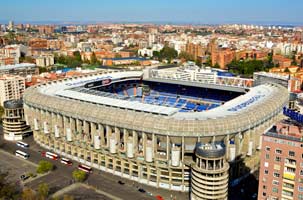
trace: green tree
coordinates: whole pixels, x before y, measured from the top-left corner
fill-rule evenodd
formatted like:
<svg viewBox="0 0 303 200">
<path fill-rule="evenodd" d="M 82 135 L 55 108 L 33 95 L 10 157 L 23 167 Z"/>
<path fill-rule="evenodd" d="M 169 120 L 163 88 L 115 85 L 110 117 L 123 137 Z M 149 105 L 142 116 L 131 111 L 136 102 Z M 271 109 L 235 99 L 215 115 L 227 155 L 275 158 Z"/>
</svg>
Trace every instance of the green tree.
<svg viewBox="0 0 303 200">
<path fill-rule="evenodd" d="M 49 192 L 49 188 L 48 184 L 44 183 L 40 183 L 42 184 L 39 184 L 38 189 L 38 194 L 41 200 L 42 199 L 46 199 L 48 196 Z"/>
<path fill-rule="evenodd" d="M 153 59 L 159 59 L 160 57 L 160 52 L 158 51 L 153 51 L 153 57 L 152 55 Z"/>
<path fill-rule="evenodd" d="M 2 124 L 2 117 L 4 114 L 4 109 L 0 104 L 0 124 Z"/>
<path fill-rule="evenodd" d="M 8 173 L 0 173 L 0 199 L 2 200 L 10 199 L 14 200 L 15 199 L 20 199 L 20 197 L 18 193 L 16 185 L 11 184 L 8 179 Z"/>
<path fill-rule="evenodd" d="M 212 67 L 216 68 L 220 68 L 220 65 L 217 63 Z"/>
<path fill-rule="evenodd" d="M 122 56 L 120 54 L 116 53 L 115 56 L 115 58 L 121 58 Z"/>
<path fill-rule="evenodd" d="M 72 176 L 74 180 L 78 182 L 82 182 L 86 179 L 87 175 L 86 172 L 85 172 L 81 170 L 75 170 L 72 172 Z"/>
<path fill-rule="evenodd" d="M 21 198 L 22 196 L 22 200 L 36 200 L 37 198 L 35 191 L 29 188 L 25 188 L 22 193 Z"/>
<path fill-rule="evenodd" d="M 286 73 L 290 73 L 290 72 L 289 68 L 285 68 L 284 72 Z"/>
<path fill-rule="evenodd" d="M 190 54 L 186 52 L 182 51 L 182 53 L 181 51 L 178 57 L 181 59 L 185 59 L 187 61 L 193 61 L 194 59 L 193 55 Z"/>
<path fill-rule="evenodd" d="M 160 53 L 160 57 L 159 60 L 165 59 L 169 60 L 167 61 L 169 62 L 173 59 L 177 58 L 178 54 L 178 53 L 175 49 L 170 47 L 166 45 L 162 48 L 164 49 L 161 49 Z"/>
<path fill-rule="evenodd" d="M 54 165 L 50 162 L 42 160 L 42 161 L 39 162 L 38 166 L 36 171 L 38 172 L 36 173 L 42 174 L 50 171 L 54 169 Z"/>
<path fill-rule="evenodd" d="M 200 59 L 197 59 L 195 63 L 196 63 L 197 66 L 201 67 L 202 65 L 202 63 Z"/>
<path fill-rule="evenodd" d="M 75 51 L 74 53 L 73 51 L 73 55 L 77 61 L 81 62 L 82 61 L 80 52 L 79 51 Z"/>
<path fill-rule="evenodd" d="M 206 65 L 211 67 L 212 65 L 212 63 L 211 56 L 208 56 L 205 64 L 206 64 Z"/>
<path fill-rule="evenodd" d="M 74 197 L 69 195 L 64 195 L 63 200 L 74 200 Z"/>
<path fill-rule="evenodd" d="M 98 61 L 96 56 L 94 52 L 93 51 L 90 61 L 91 64 L 96 64 L 97 62 Z"/>
</svg>

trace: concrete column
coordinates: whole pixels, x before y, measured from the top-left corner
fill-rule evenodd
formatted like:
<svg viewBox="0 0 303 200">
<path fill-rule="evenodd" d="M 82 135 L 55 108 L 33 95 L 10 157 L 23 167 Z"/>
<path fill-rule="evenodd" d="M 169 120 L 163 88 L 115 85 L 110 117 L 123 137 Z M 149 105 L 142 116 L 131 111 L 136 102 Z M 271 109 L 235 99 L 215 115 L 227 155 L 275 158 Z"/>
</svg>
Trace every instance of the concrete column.
<svg viewBox="0 0 303 200">
<path fill-rule="evenodd" d="M 170 160 L 170 141 L 169 136 L 166 136 L 166 152 L 167 160 Z"/>
<path fill-rule="evenodd" d="M 98 133 L 100 134 L 101 140 L 101 146 L 104 147 L 105 143 L 104 130 L 104 126 L 102 124 L 98 124 Z"/>
<path fill-rule="evenodd" d="M 97 133 L 96 128 L 96 124 L 92 122 L 90 123 L 91 129 L 91 141 L 89 142 L 93 143 L 94 142 L 94 138 Z"/>
<path fill-rule="evenodd" d="M 134 154 L 138 153 L 138 135 L 136 131 L 133 131 L 133 142 L 134 150 Z"/>
<path fill-rule="evenodd" d="M 128 131 L 126 130 L 128 129 L 123 129 L 123 140 L 124 146 L 123 147 L 123 151 L 126 152 L 126 148 L 129 135 Z"/>
<path fill-rule="evenodd" d="M 110 138 L 112 134 L 112 128 L 110 126 L 106 125 L 106 141 L 107 141 L 106 145 L 107 149 L 109 147 L 110 139 Z"/>
</svg>

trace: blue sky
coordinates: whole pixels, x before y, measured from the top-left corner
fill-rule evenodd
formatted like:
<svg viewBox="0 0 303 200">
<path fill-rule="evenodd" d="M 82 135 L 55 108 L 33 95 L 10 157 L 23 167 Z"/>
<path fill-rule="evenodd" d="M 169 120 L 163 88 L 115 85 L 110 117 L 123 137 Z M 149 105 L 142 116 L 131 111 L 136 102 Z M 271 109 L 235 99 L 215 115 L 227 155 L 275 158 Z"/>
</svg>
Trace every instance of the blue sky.
<svg viewBox="0 0 303 200">
<path fill-rule="evenodd" d="M 105 21 L 128 22 L 160 22 L 215 23 L 266 23 L 270 22 L 287 24 L 290 23 L 303 24 L 303 0 L 2 0 L 0 8 L 0 20 L 3 21 L 11 19 L 18 22 L 23 21 L 94 21 L 107 22 Z"/>
</svg>

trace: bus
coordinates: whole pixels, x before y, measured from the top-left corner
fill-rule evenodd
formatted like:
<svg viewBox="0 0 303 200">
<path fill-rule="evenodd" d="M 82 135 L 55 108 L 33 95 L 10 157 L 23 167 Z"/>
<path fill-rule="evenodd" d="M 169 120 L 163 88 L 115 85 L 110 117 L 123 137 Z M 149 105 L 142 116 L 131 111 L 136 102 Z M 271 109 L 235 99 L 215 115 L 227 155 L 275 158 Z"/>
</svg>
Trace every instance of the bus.
<svg viewBox="0 0 303 200">
<path fill-rule="evenodd" d="M 66 158 L 61 158 L 61 161 L 60 162 L 66 165 L 71 166 L 72 166 L 73 163 L 71 163 L 73 162 Z"/>
<path fill-rule="evenodd" d="M 16 150 L 15 155 L 18 157 L 20 157 L 24 159 L 28 159 L 29 158 L 29 154 L 19 150 Z"/>
<path fill-rule="evenodd" d="M 60 157 L 56 154 L 49 152 L 42 152 L 42 156 L 43 156 L 47 158 L 53 159 L 54 160 L 58 160 L 59 158 Z"/>
<path fill-rule="evenodd" d="M 80 164 L 79 166 L 78 164 L 78 169 L 84 171 L 88 173 L 92 173 L 92 168 L 88 166 Z"/>
<path fill-rule="evenodd" d="M 29 148 L 29 144 L 22 142 L 17 142 L 16 145 L 23 148 Z"/>
</svg>

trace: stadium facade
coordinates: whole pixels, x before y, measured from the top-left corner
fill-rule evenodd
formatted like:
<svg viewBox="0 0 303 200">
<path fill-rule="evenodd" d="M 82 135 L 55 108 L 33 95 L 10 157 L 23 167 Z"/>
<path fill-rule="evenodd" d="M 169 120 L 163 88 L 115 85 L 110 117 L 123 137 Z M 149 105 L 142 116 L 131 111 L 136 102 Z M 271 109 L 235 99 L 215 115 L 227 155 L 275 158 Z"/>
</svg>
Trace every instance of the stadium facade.
<svg viewBox="0 0 303 200">
<path fill-rule="evenodd" d="M 195 176 L 195 193 L 193 199 L 202 199 L 205 195 L 213 199 L 227 199 L 222 193 L 227 191 L 225 183 L 238 177 L 241 173 L 243 164 L 249 167 L 249 158 L 258 158 L 262 140 L 261 135 L 274 123 L 280 119 L 282 109 L 288 102 L 288 90 L 278 84 L 266 84 L 253 87 L 250 80 L 228 77 L 220 77 L 210 71 L 177 72 L 173 75 L 153 69 L 143 71 L 98 73 L 55 81 L 35 86 L 26 90 L 24 98 L 25 119 L 33 128 L 35 141 L 44 147 L 65 156 L 104 171 L 156 187 L 180 191 L 189 191 L 193 169 Z M 208 159 L 207 149 L 198 150 L 202 144 L 211 144 L 215 152 Z M 203 175 L 208 177 L 207 171 L 214 175 L 214 179 L 221 181 L 203 181 Z M 209 166 L 205 167 L 201 162 L 211 159 L 205 163 L 211 163 L 218 172 L 212 171 Z M 219 184 L 218 191 L 210 191 L 215 185 Z M 225 173 L 229 168 L 229 176 Z M 218 158 L 211 157 L 218 154 Z M 218 178 L 218 173 L 223 176 Z"/>
</svg>

